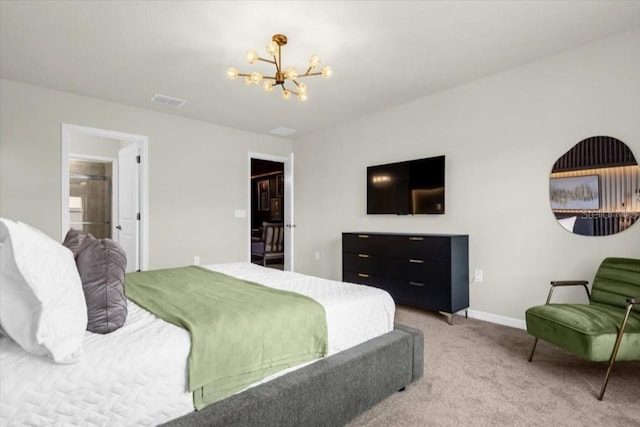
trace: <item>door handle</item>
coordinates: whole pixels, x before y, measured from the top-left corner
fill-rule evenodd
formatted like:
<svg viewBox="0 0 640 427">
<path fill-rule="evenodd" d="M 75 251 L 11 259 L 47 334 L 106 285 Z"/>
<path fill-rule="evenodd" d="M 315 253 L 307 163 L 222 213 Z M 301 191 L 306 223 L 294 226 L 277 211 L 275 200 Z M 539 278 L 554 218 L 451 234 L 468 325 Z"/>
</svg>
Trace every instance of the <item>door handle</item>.
<svg viewBox="0 0 640 427">
<path fill-rule="evenodd" d="M 121 230 L 122 230 L 122 227 L 119 225 L 115 227 L 116 229 Z"/>
<path fill-rule="evenodd" d="M 295 228 L 296 226 L 296 224 L 287 224 L 285 225 L 286 227 L 292 229 L 290 228 Z"/>
</svg>

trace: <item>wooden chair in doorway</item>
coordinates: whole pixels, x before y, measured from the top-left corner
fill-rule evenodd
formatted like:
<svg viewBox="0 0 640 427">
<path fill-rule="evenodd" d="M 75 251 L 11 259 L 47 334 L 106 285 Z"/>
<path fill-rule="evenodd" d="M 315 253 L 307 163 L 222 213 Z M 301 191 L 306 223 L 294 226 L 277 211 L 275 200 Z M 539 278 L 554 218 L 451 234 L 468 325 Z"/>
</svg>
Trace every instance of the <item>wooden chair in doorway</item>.
<svg viewBox="0 0 640 427">
<path fill-rule="evenodd" d="M 263 266 L 266 266 L 268 261 L 275 260 L 282 260 L 284 263 L 284 228 L 282 223 L 273 223 L 263 222 L 262 240 L 251 242 L 251 254 L 252 260 L 256 260 L 261 262 Z"/>
</svg>

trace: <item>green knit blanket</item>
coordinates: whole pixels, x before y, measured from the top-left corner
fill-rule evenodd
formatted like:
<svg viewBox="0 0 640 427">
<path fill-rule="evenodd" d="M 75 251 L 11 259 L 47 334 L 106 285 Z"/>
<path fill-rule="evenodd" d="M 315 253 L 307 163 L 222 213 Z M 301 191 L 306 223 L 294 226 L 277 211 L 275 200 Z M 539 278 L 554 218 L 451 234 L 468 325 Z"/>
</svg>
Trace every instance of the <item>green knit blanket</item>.
<svg viewBox="0 0 640 427">
<path fill-rule="evenodd" d="M 239 391 L 251 384 L 279 371 L 327 355 L 327 329 L 324 309 L 319 303 L 309 297 L 248 282 L 200 267 L 191 266 L 178 268 L 130 273 L 126 274 L 125 289 L 128 298 L 162 319 L 189 331 L 191 335 L 191 349 L 189 357 L 189 391 L 193 392 L 195 409 L 200 409 Z"/>
</svg>

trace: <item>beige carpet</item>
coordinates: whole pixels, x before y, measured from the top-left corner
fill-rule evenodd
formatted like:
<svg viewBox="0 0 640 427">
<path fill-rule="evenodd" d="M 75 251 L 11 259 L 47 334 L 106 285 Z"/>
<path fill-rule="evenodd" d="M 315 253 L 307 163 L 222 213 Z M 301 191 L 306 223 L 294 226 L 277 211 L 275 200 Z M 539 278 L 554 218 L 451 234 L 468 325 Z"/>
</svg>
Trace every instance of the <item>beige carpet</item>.
<svg viewBox="0 0 640 427">
<path fill-rule="evenodd" d="M 424 378 L 407 387 L 406 391 L 395 394 L 352 421 L 348 426 L 613 426 L 640 426 L 640 362 L 622 362 L 614 366 L 603 402 L 596 399 L 606 370 L 606 364 L 586 362 L 562 350 L 540 341 L 532 362 L 527 361 L 533 339 L 525 331 L 458 316 L 454 316 L 454 326 L 449 326 L 444 317 L 428 311 L 400 306 L 396 314 L 397 322 L 418 328 L 424 332 L 425 354 Z"/>
</svg>

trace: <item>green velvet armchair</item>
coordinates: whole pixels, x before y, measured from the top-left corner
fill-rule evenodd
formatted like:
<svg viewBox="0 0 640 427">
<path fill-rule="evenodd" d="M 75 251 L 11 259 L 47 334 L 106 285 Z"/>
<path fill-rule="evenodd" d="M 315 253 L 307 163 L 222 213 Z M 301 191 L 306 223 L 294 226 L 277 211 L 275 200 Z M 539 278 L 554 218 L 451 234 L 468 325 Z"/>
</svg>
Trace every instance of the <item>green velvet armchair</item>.
<svg viewBox="0 0 640 427">
<path fill-rule="evenodd" d="M 587 286 L 588 281 L 552 281 L 546 304 L 529 308 L 526 312 L 527 332 L 535 337 L 529 358 L 531 363 L 538 339 L 541 339 L 564 349 L 586 360 L 596 362 L 608 362 L 608 368 L 598 398 L 602 400 L 612 368 L 615 361 L 640 361 L 640 259 L 614 258 L 607 258 L 601 264 L 594 278 L 591 295 Z M 589 299 L 589 304 L 550 304 L 553 289 L 560 286 L 583 286 Z"/>
</svg>

